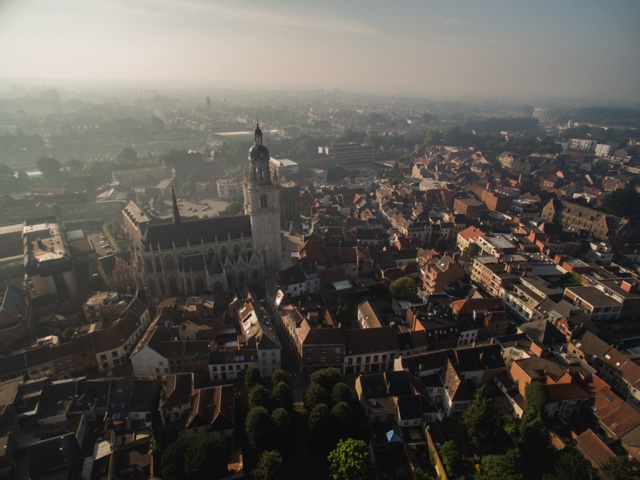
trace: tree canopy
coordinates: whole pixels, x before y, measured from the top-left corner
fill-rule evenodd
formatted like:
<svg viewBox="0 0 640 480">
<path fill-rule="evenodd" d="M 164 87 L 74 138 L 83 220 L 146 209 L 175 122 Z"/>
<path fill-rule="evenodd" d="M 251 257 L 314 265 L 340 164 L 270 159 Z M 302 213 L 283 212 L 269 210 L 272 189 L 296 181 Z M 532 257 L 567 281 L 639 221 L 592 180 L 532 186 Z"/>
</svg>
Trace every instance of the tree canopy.
<svg viewBox="0 0 640 480">
<path fill-rule="evenodd" d="M 262 407 L 254 407 L 248 413 L 245 422 L 245 431 L 247 438 L 250 443 L 256 450 L 261 451 L 265 449 L 273 437 L 274 427 L 273 421 L 266 408 Z"/>
<path fill-rule="evenodd" d="M 58 176 L 60 172 L 61 166 L 60 162 L 54 158 L 46 157 L 42 157 L 37 160 L 36 164 L 36 168 L 45 176 Z"/>
<path fill-rule="evenodd" d="M 373 476 L 374 471 L 370 456 L 369 448 L 364 441 L 350 438 L 346 440 L 340 440 L 335 449 L 331 451 L 328 457 L 330 468 L 330 472 L 332 480 L 370 480 Z"/>
<path fill-rule="evenodd" d="M 418 291 L 417 287 L 415 283 L 412 279 L 407 277 L 403 277 L 392 282 L 389 287 L 389 292 L 393 297 L 411 299 L 415 297 Z"/>
<path fill-rule="evenodd" d="M 212 433 L 206 433 L 198 438 L 196 442 L 189 447 L 186 452 L 184 458 L 184 468 L 190 480 L 207 480 L 212 478 L 219 478 L 225 476 L 228 472 L 228 463 L 229 453 L 224 439 L 219 435 Z"/>
<path fill-rule="evenodd" d="M 442 446 L 439 452 L 440 457 L 446 472 L 450 476 L 454 478 L 460 476 L 463 470 L 463 458 L 456 444 L 453 440 L 447 440 Z"/>
<path fill-rule="evenodd" d="M 260 458 L 256 467 L 253 471 L 254 480 L 278 480 L 282 479 L 285 465 L 281 453 L 277 451 L 265 451 L 260 456 Z"/>
<path fill-rule="evenodd" d="M 464 264 L 466 269 L 469 270 L 473 262 L 473 259 L 481 253 L 481 247 L 473 241 L 464 249 L 462 255 L 461 259 Z"/>
<path fill-rule="evenodd" d="M 496 451 L 499 443 L 499 438 L 501 431 L 502 417 L 493 405 L 493 399 L 488 396 L 488 385 L 484 383 L 476 392 L 474 400 L 468 409 L 464 413 L 461 422 L 465 427 L 471 443 L 481 453 L 492 453 Z"/>
<path fill-rule="evenodd" d="M 621 217 L 637 215 L 639 211 L 637 206 L 640 205 L 640 194 L 634 188 L 626 188 L 614 191 L 604 196 L 600 203 L 600 206 L 605 213 Z"/>
</svg>

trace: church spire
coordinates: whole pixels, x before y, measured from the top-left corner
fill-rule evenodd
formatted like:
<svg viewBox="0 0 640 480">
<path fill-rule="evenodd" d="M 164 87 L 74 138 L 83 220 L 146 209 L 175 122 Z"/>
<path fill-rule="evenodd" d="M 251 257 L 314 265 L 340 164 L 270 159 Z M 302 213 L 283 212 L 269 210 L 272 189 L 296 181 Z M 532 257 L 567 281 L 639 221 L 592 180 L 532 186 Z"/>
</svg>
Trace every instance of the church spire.
<svg viewBox="0 0 640 480">
<path fill-rule="evenodd" d="M 181 224 L 181 220 L 180 213 L 176 197 L 175 191 L 173 185 L 172 186 L 172 193 L 173 215 L 173 222 L 176 226 Z"/>
<path fill-rule="evenodd" d="M 263 141 L 263 135 L 258 123 L 256 123 L 256 128 L 254 132 L 254 145 L 262 145 Z"/>
</svg>

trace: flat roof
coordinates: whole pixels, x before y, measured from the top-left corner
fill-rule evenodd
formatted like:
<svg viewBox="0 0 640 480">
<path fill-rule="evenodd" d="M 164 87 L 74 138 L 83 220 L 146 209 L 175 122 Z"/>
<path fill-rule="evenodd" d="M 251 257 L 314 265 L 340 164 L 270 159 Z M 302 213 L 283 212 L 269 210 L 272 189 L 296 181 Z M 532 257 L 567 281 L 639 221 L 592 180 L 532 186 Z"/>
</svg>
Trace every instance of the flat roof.
<svg viewBox="0 0 640 480">
<path fill-rule="evenodd" d="M 572 292 L 582 300 L 582 302 L 594 307 L 607 306 L 622 306 L 619 302 L 615 301 L 612 297 L 606 294 L 597 288 L 592 286 L 585 286 L 583 287 L 567 287 L 566 290 Z"/>
</svg>

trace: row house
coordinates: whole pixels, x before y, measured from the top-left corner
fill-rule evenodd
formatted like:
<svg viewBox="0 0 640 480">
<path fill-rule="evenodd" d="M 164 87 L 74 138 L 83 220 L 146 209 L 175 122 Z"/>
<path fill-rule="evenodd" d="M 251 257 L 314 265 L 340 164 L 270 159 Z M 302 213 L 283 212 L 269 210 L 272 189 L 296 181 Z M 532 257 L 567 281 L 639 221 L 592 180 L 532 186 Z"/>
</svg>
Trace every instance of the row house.
<svg viewBox="0 0 640 480">
<path fill-rule="evenodd" d="M 213 381 L 223 380 L 221 381 L 234 380 L 241 377 L 242 373 L 251 366 L 258 366 L 258 353 L 255 349 L 249 348 L 237 348 L 239 349 L 218 350 L 210 352 L 208 363 L 210 379 Z"/>
<path fill-rule="evenodd" d="M 586 330 L 575 337 L 567 346 L 567 351 L 586 361 L 590 366 L 596 369 L 600 378 L 622 395 L 625 400 L 640 412 L 640 366 L 629 356 L 619 351 L 591 332 Z"/>
<path fill-rule="evenodd" d="M 423 274 L 424 278 L 423 289 L 426 293 L 430 294 L 442 292 L 450 285 L 464 278 L 466 274 L 465 269 L 459 261 L 459 255 L 454 253 L 453 257 L 446 255 L 442 257 L 429 260 L 423 269 Z"/>
<path fill-rule="evenodd" d="M 396 360 L 396 370 L 408 371 L 419 377 L 424 384 L 426 390 L 437 405 L 441 405 L 446 416 L 454 418 L 460 417 L 473 401 L 473 395 L 471 385 L 479 386 L 492 380 L 507 370 L 499 345 L 488 345 L 480 347 L 460 348 L 404 357 Z"/>
<path fill-rule="evenodd" d="M 545 314 L 539 308 L 546 299 L 556 302 L 561 301 L 563 294 L 562 290 L 551 287 L 539 277 L 531 275 L 525 275 L 511 282 L 509 286 L 504 288 L 503 295 L 505 306 L 521 320 L 527 322 L 545 319 Z"/>
<path fill-rule="evenodd" d="M 370 422 L 374 424 L 389 422 L 401 428 L 420 426 L 426 421 L 434 421 L 435 419 L 423 410 L 424 402 L 409 373 L 398 371 L 393 372 L 376 373 L 361 375 L 356 379 L 355 390 Z"/>
<path fill-rule="evenodd" d="M 281 368 L 281 345 L 280 340 L 268 315 L 253 293 L 249 291 L 245 291 L 243 304 L 241 304 L 237 314 L 237 319 L 241 333 L 244 337 L 245 343 L 247 347 L 256 349 L 258 357 L 258 362 L 262 375 L 266 377 L 270 377 L 274 371 Z"/>
<path fill-rule="evenodd" d="M 521 276 L 511 272 L 511 265 L 506 263 L 500 262 L 493 255 L 479 255 L 474 258 L 471 270 L 471 281 L 475 284 L 481 287 L 489 294 L 494 297 L 502 297 L 505 288 Z"/>
<path fill-rule="evenodd" d="M 593 286 L 585 286 L 581 287 L 567 287 L 564 292 L 564 299 L 586 314 L 594 321 L 605 321 L 616 320 L 622 316 L 623 304 L 614 297 Z"/>
<path fill-rule="evenodd" d="M 407 310 L 406 321 L 412 331 L 425 331 L 427 346 L 428 351 L 453 348 L 457 347 L 459 343 L 462 328 L 459 322 L 453 317 L 444 317 L 429 311 L 429 309 L 424 307 L 412 308 Z"/>
<path fill-rule="evenodd" d="M 528 358 L 516 360 L 512 364 L 510 372 L 511 376 L 517 385 L 519 393 L 524 397 L 526 385 L 536 381 L 546 384 L 549 395 L 549 402 L 545 405 L 544 414 L 546 418 L 560 417 L 568 420 L 573 414 L 578 412 L 581 406 L 589 400 L 590 396 L 574 378 L 579 375 L 584 376 L 591 375 L 590 371 L 585 369 L 578 364 L 566 365 L 551 360 L 555 357 L 542 358 L 533 356 Z"/>
<path fill-rule="evenodd" d="M 107 255 L 98 259 L 97 263 L 98 267 L 97 270 L 100 277 L 107 290 L 115 290 L 119 286 L 135 286 L 135 271 L 130 259 L 130 255 L 119 253 Z"/>
<path fill-rule="evenodd" d="M 84 375 L 95 370 L 106 371 L 127 361 L 130 353 L 150 323 L 148 307 L 136 295 L 127 297 L 130 302 L 119 318 L 106 328 L 92 331 L 85 335 L 78 336 L 63 344 L 40 346 L 0 358 L 0 381 L 21 377 L 31 379 L 72 375 Z"/>
<path fill-rule="evenodd" d="M 480 229 L 474 226 L 470 226 L 465 229 L 461 231 L 457 234 L 456 241 L 456 247 L 458 251 L 463 252 L 471 243 L 475 243 L 478 239 L 486 235 L 487 233 Z"/>
<path fill-rule="evenodd" d="M 343 372 L 348 375 L 372 372 L 380 372 L 389 370 L 393 370 L 395 356 L 398 351 L 398 345 L 395 333 L 391 327 L 376 327 L 378 328 L 356 329 L 344 330 L 344 336 L 345 348 Z"/>
<path fill-rule="evenodd" d="M 478 327 L 477 341 L 483 341 L 493 337 L 498 337 L 506 334 L 510 321 L 510 317 L 507 313 L 502 298 L 469 298 L 452 302 L 451 307 L 453 315 L 460 322 L 471 322 Z"/>
<path fill-rule="evenodd" d="M 225 439 L 232 439 L 235 428 L 235 398 L 233 385 L 218 386 L 194 390 L 191 396 L 191 409 L 186 421 L 184 429 L 181 433 L 181 437 L 188 441 L 194 441 L 204 434 L 212 433 L 220 436 Z"/>
<path fill-rule="evenodd" d="M 194 378 L 193 373 L 182 373 L 178 374 L 164 375 L 162 380 L 158 410 L 160 413 L 160 418 L 163 425 L 167 425 L 171 423 L 180 421 L 191 409 L 191 404 L 190 400 L 194 387 Z"/>
<path fill-rule="evenodd" d="M 640 413 L 616 394 L 608 384 L 597 375 L 593 375 L 584 379 L 581 384 L 584 390 L 590 394 L 591 398 L 587 404 L 588 408 L 586 411 L 595 418 L 599 427 L 609 439 L 620 443 L 634 462 L 640 461 Z"/>
<path fill-rule="evenodd" d="M 143 379 L 160 379 L 163 375 L 187 372 L 192 372 L 199 377 L 208 378 L 209 374 L 208 362 L 209 358 L 209 341 L 193 341 L 175 340 L 170 331 L 166 326 L 171 317 L 169 310 L 165 307 L 157 316 L 131 354 L 131 360 L 134 376 Z"/>
<path fill-rule="evenodd" d="M 294 306 L 287 306 L 282 309 L 281 316 L 282 330 L 293 349 L 296 353 L 301 366 L 301 370 L 305 372 L 312 372 L 316 370 L 332 367 L 341 370 L 344 362 L 344 350 L 345 346 L 342 328 L 338 327 L 332 313 L 325 308 L 312 312 L 302 312 Z"/>
</svg>

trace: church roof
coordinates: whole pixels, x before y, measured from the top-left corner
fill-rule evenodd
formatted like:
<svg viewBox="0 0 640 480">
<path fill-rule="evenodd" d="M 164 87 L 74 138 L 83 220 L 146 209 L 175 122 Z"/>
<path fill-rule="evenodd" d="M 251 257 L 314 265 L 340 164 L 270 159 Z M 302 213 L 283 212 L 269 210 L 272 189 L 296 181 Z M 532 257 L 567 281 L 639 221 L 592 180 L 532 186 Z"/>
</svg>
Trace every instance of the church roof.
<svg viewBox="0 0 640 480">
<path fill-rule="evenodd" d="M 188 242 L 191 246 L 196 246 L 202 243 L 207 244 L 229 239 L 252 238 L 250 218 L 248 215 L 230 217 L 201 219 L 178 224 L 170 223 L 150 225 L 144 235 L 143 242 L 145 249 L 149 249 L 150 244 L 155 250 L 158 245 L 163 249 L 173 248 L 174 243 L 177 248 L 186 247 Z"/>
</svg>

